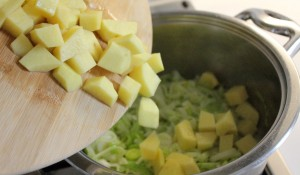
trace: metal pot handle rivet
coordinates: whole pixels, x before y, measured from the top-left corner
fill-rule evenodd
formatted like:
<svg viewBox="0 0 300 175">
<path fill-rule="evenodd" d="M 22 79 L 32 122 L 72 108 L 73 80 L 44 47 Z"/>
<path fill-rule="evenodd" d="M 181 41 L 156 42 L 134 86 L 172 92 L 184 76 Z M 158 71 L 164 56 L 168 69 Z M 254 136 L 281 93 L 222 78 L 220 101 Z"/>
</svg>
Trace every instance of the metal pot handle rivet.
<svg viewBox="0 0 300 175">
<path fill-rule="evenodd" d="M 288 53 L 292 58 L 300 49 L 300 26 L 296 23 L 290 19 L 282 15 L 272 11 L 262 9 L 258 9 L 254 8 L 253 9 L 249 9 L 242 12 L 235 16 L 238 18 L 244 20 L 251 20 L 258 26 L 263 29 L 271 32 L 277 34 L 289 37 L 289 39 L 285 45 L 284 43 L 284 47 L 287 51 Z"/>
</svg>

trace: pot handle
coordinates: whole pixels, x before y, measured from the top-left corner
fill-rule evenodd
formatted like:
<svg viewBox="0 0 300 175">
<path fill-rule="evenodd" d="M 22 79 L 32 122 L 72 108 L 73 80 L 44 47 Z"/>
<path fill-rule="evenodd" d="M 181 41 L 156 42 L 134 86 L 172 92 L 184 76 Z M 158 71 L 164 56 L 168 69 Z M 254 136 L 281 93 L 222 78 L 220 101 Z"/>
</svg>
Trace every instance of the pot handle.
<svg viewBox="0 0 300 175">
<path fill-rule="evenodd" d="M 284 48 L 287 50 L 288 54 L 292 57 L 299 51 L 300 47 L 300 27 L 297 23 L 286 17 L 282 15 L 272 11 L 260 9 L 252 8 L 254 9 L 249 9 L 242 12 L 235 16 L 238 18 L 244 20 L 252 20 L 255 24 L 263 29 L 271 32 L 277 34 L 289 37 L 289 40 L 284 44 Z"/>
</svg>

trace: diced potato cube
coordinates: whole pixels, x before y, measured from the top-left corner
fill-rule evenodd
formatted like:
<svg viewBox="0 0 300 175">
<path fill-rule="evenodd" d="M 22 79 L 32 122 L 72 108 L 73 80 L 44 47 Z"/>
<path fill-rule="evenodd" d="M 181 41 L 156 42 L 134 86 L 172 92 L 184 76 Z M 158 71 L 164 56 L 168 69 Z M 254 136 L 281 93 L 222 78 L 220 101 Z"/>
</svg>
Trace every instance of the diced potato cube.
<svg viewBox="0 0 300 175">
<path fill-rule="evenodd" d="M 181 149 L 184 150 L 191 150 L 195 148 L 196 146 L 197 141 L 191 124 L 188 120 L 184 120 L 180 122 L 180 123 L 175 126 L 175 136 Z"/>
<path fill-rule="evenodd" d="M 58 24 L 54 24 L 56 25 L 51 25 L 40 28 L 37 28 L 33 30 L 30 32 L 31 38 L 35 43 L 44 45 L 44 46 L 48 48 L 61 46 L 62 45 L 64 44 L 64 41 L 59 27 Z"/>
<path fill-rule="evenodd" d="M 199 79 L 199 83 L 202 85 L 212 89 L 218 85 L 219 83 L 218 79 L 216 77 L 213 73 L 209 72 L 206 72 L 202 73 Z"/>
<path fill-rule="evenodd" d="M 245 102 L 237 106 L 237 109 L 236 107 L 235 111 L 238 115 L 244 119 L 250 120 L 256 125 L 258 124 L 259 118 L 259 114 L 257 110 L 249 103 L 247 102 Z"/>
<path fill-rule="evenodd" d="M 82 79 L 80 75 L 76 73 L 73 69 L 68 66 L 67 64 L 63 63 L 62 65 L 55 69 L 54 70 L 52 74 L 53 74 L 53 76 L 66 91 L 70 92 L 76 90 L 78 90 L 82 85 Z"/>
<path fill-rule="evenodd" d="M 1 28 L 3 24 L 7 17 L 13 12 L 17 9 L 21 7 L 21 6 L 24 2 L 26 0 L 13 0 L 15 1 L 9 0 L 4 3 L 0 9 L 0 26 Z"/>
<path fill-rule="evenodd" d="M 141 151 L 141 155 L 143 159 L 148 160 L 155 160 L 157 156 L 159 151 L 160 141 L 155 131 L 153 131 L 146 139 L 142 141 L 139 145 Z"/>
<path fill-rule="evenodd" d="M 98 63 L 98 67 L 99 66 L 114 73 L 121 74 L 122 74 L 127 70 L 129 69 L 131 61 L 131 55 L 129 50 L 115 43 L 111 43 L 107 49 L 104 52 Z"/>
<path fill-rule="evenodd" d="M 100 76 L 102 77 L 95 77 L 87 79 L 83 87 L 84 90 L 99 100 L 103 102 L 109 106 L 112 106 L 117 101 L 118 95 L 112 83 L 109 79 L 104 76 Z"/>
<path fill-rule="evenodd" d="M 132 61 L 131 63 L 132 67 L 140 66 L 145 63 L 150 59 L 152 55 L 148 53 L 145 52 L 145 53 L 136 54 L 132 55 Z M 148 64 L 150 65 L 149 62 Z"/>
<path fill-rule="evenodd" d="M 251 150 L 257 143 L 256 139 L 254 138 L 253 137 L 254 136 L 250 135 L 251 134 L 245 136 L 239 140 L 235 142 L 235 144 L 239 151 L 240 151 L 244 154 Z"/>
<path fill-rule="evenodd" d="M 140 89 L 141 87 L 140 83 L 139 83 L 130 77 L 128 76 L 126 76 L 121 83 L 118 90 L 118 94 L 121 101 L 127 106 L 131 106 L 137 97 Z"/>
<path fill-rule="evenodd" d="M 61 3 L 68 7 L 69 8 L 78 10 L 83 11 L 87 9 L 87 7 L 84 1 L 82 0 L 60 0 L 60 4 Z"/>
<path fill-rule="evenodd" d="M 149 98 L 145 97 L 142 97 L 140 101 L 140 103 L 138 111 L 138 122 L 141 126 L 149 128 L 157 128 L 159 125 L 159 110 L 157 106 L 153 100 Z"/>
<path fill-rule="evenodd" d="M 224 112 L 220 113 L 216 113 L 214 114 L 215 118 L 215 121 L 218 122 L 226 113 L 227 112 Z"/>
<path fill-rule="evenodd" d="M 174 160 L 178 162 L 182 168 L 184 172 L 185 175 L 191 175 L 195 174 L 200 173 L 200 170 L 198 166 L 193 158 L 188 156 L 181 153 L 173 152 L 167 157 L 167 161 L 170 160 Z"/>
<path fill-rule="evenodd" d="M 22 8 L 18 8 L 18 9 L 10 14 L 6 19 L 3 25 L 3 28 L 7 31 L 13 36 L 16 37 L 20 35 L 21 34 L 26 34 L 32 29 L 34 24 L 32 19 L 26 14 Z"/>
<path fill-rule="evenodd" d="M 246 86 L 240 85 L 236 86 L 234 86 L 229 89 L 229 90 L 225 92 L 225 98 L 230 106 L 233 106 L 241 104 L 247 100 L 248 96 L 248 94 L 245 87 Z"/>
<path fill-rule="evenodd" d="M 130 72 L 129 76 L 131 77 L 141 84 L 141 88 L 139 93 L 144 96 L 149 97 L 153 96 L 158 86 L 161 81 L 159 77 L 157 75 L 149 65 L 148 63 L 144 63 L 143 65 L 136 67 Z"/>
<path fill-rule="evenodd" d="M 227 134 L 233 134 L 237 133 L 237 129 L 235 121 L 233 115 L 231 111 L 226 112 L 217 122 L 216 125 L 216 132 L 218 136 L 224 135 Z"/>
<path fill-rule="evenodd" d="M 134 34 L 131 34 L 127 35 L 114 38 L 110 40 L 109 39 L 108 45 L 110 45 L 112 43 L 116 43 L 124 47 L 125 47 L 130 50 L 132 55 L 136 54 L 145 53 L 146 51 L 143 42 Z"/>
<path fill-rule="evenodd" d="M 40 23 L 44 21 L 45 21 L 45 17 L 40 13 L 39 9 L 37 9 L 35 5 L 36 1 L 37 0 L 29 0 L 23 7 L 24 11 L 31 17 L 35 25 L 36 24 Z"/>
<path fill-rule="evenodd" d="M 162 168 L 158 175 L 185 175 L 185 174 L 182 168 L 179 163 L 180 162 L 178 162 L 174 160 L 171 159 L 167 161 L 166 162 Z"/>
<path fill-rule="evenodd" d="M 142 54 L 138 54 L 132 55 L 131 59 L 131 63 L 129 69 L 123 73 L 123 75 L 127 75 L 128 74 L 132 71 L 134 67 L 136 67 L 140 66 L 145 63 L 150 59 L 151 55 L 152 54 L 146 53 L 140 53 Z"/>
<path fill-rule="evenodd" d="M 130 34 L 136 34 L 137 30 L 137 24 L 136 22 L 126 21 L 119 21 L 108 19 L 103 19 L 101 25 L 101 30 L 99 30 L 97 31 L 100 36 L 104 41 L 108 42 L 110 39 L 115 38 L 120 36 L 124 36 Z"/>
<path fill-rule="evenodd" d="M 84 44 L 83 39 L 84 33 L 82 27 L 74 26 L 63 34 L 64 44 L 60 46 L 55 48 L 53 51 L 53 53 L 59 60 L 64 61 L 65 61 L 73 57 L 78 54 L 84 50 L 86 50 L 86 46 Z"/>
<path fill-rule="evenodd" d="M 164 154 L 162 150 L 162 149 L 159 148 L 156 158 L 154 160 L 150 160 L 150 164 L 151 164 L 154 170 L 154 174 L 157 175 L 158 175 L 161 169 L 165 163 L 165 159 Z"/>
<path fill-rule="evenodd" d="M 8 0 L 0 0 L 0 8 L 3 7 Z"/>
<path fill-rule="evenodd" d="M 48 22 L 49 22 L 53 24 L 59 24 L 59 26 L 62 30 L 66 30 L 76 25 L 79 19 L 80 11 L 71 9 L 63 5 L 59 4 L 54 15 L 54 16 L 49 17 L 47 18 Z"/>
<path fill-rule="evenodd" d="M 219 141 L 219 152 L 221 152 L 231 149 L 233 147 L 234 135 L 232 134 L 227 134 L 229 135 L 224 135 L 220 136 Z"/>
<path fill-rule="evenodd" d="M 79 74 L 81 74 L 85 73 L 91 69 L 96 65 L 96 63 L 93 58 L 88 51 L 82 51 L 82 52 L 76 55 L 72 58 L 66 61 L 69 66 Z"/>
<path fill-rule="evenodd" d="M 46 17 L 50 17 L 54 15 L 56 11 L 57 5 L 58 7 L 59 0 L 36 0 L 36 4 L 35 4 L 37 9 L 39 9 L 43 16 Z"/>
<path fill-rule="evenodd" d="M 215 131 L 216 129 L 216 127 L 215 118 L 213 114 L 205 111 L 201 111 L 199 117 L 198 123 L 198 127 L 199 131 Z"/>
<path fill-rule="evenodd" d="M 27 70 L 32 71 L 46 72 L 51 70 L 61 65 L 61 62 L 54 57 L 46 48 L 40 45 L 37 45 L 32 49 L 23 57 L 19 60 L 20 64 L 22 64 Z"/>
<path fill-rule="evenodd" d="M 87 30 L 92 31 L 100 30 L 101 26 L 102 16 L 102 11 L 96 10 L 88 10 L 86 11 L 81 13 L 79 17 L 79 22 L 80 26 Z"/>
<path fill-rule="evenodd" d="M 10 47 L 11 45 L 12 50 L 15 54 L 19 56 L 23 56 L 29 52 L 33 47 L 32 43 L 30 41 L 24 34 L 20 34 L 11 44 Z"/>
<path fill-rule="evenodd" d="M 197 144 L 197 148 L 202 151 L 205 150 L 206 150 L 213 147 L 217 139 L 217 137 L 216 132 L 198 132 L 200 133 L 196 133 Z"/>
<path fill-rule="evenodd" d="M 243 135 L 254 134 L 257 130 L 257 128 L 255 124 L 252 120 L 245 119 L 243 120 L 238 122 L 237 126 L 238 130 L 238 132 L 242 134 Z"/>
<path fill-rule="evenodd" d="M 34 25 L 33 29 L 39 29 L 40 28 L 52 26 L 54 24 L 46 23 L 41 23 Z"/>
<path fill-rule="evenodd" d="M 93 57 L 96 62 L 98 62 L 100 58 L 102 53 L 103 53 L 103 50 L 98 39 L 96 37 L 94 33 L 90 31 L 86 30 L 84 30 L 84 39 L 85 37 L 84 41 L 87 48 L 87 49 Z"/>
<path fill-rule="evenodd" d="M 153 53 L 148 61 L 147 61 L 148 63 L 155 72 L 155 73 L 159 73 L 163 71 L 164 70 L 164 66 L 162 61 L 161 54 L 159 53 L 154 53 L 154 55 Z"/>
</svg>

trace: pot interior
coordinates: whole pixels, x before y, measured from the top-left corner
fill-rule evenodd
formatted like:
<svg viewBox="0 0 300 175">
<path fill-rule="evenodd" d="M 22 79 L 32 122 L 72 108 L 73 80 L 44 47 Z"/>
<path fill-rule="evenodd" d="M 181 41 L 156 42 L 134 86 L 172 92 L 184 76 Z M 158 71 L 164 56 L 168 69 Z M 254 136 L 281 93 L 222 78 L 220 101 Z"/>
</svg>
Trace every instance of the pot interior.
<svg viewBox="0 0 300 175">
<path fill-rule="evenodd" d="M 260 115 L 258 130 L 255 136 L 260 142 L 257 147 L 237 160 L 219 168 L 203 173 L 204 174 L 230 174 L 239 171 L 239 174 L 259 174 L 263 170 L 264 166 L 260 166 L 265 162 L 268 152 L 275 147 L 289 129 L 296 113 L 296 104 L 289 106 L 289 103 L 298 99 L 294 94 L 299 88 L 297 80 L 294 76 L 296 72 L 288 61 L 287 56 L 283 56 L 281 52 L 266 39 L 243 23 L 237 19 L 216 14 L 202 12 L 194 13 L 176 13 L 156 14 L 152 16 L 153 20 L 153 53 L 160 52 L 162 56 L 166 73 L 176 70 L 186 78 L 192 78 L 204 72 L 209 71 L 213 72 L 226 90 L 235 85 L 245 85 L 249 96 L 249 101 L 258 111 Z M 99 164 L 90 159 L 82 151 L 68 158 L 69 163 L 85 172 L 92 174 L 120 174 Z M 249 166 L 254 166 L 253 171 L 250 171 Z"/>
<path fill-rule="evenodd" d="M 225 20 L 218 18 L 208 16 L 186 15 L 169 15 L 158 15 L 153 17 L 154 28 L 153 31 L 153 52 L 161 52 L 165 68 L 165 73 L 169 72 L 173 70 L 177 70 L 186 78 L 191 78 L 204 72 L 209 71 L 213 72 L 226 89 L 235 85 L 245 85 L 249 94 L 249 100 L 256 108 L 260 114 L 257 137 L 262 138 L 270 129 L 278 114 L 282 97 L 280 79 L 278 75 L 282 71 L 273 53 L 259 40 L 250 32 L 237 25 L 232 24 Z"/>
</svg>

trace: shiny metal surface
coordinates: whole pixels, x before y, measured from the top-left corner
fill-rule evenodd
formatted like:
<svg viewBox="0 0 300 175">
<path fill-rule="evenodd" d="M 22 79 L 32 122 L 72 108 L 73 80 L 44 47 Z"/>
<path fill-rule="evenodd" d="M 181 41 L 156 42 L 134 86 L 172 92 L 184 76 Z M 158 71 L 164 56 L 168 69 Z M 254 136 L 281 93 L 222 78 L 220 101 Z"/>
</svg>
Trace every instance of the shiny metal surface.
<svg viewBox="0 0 300 175">
<path fill-rule="evenodd" d="M 214 13 L 204 12 L 180 12 L 176 13 L 161 13 L 153 15 L 154 35 L 153 48 L 153 52 L 161 52 L 165 66 L 167 72 L 175 69 L 180 71 L 185 77 L 190 78 L 205 71 L 213 71 L 225 87 L 229 87 L 233 85 L 244 84 L 248 89 L 251 103 L 259 110 L 261 117 L 259 124 L 259 131 L 257 137 L 261 139 L 256 147 L 240 158 L 222 167 L 206 172 L 202 173 L 203 175 L 212 174 L 220 175 L 237 174 L 260 174 L 263 170 L 266 164 L 267 159 L 278 147 L 285 139 L 295 122 L 299 111 L 299 96 L 300 88 L 298 74 L 289 54 L 285 49 L 270 37 L 264 34 L 254 26 L 249 26 L 243 20 Z M 81 151 L 67 160 L 74 166 L 88 174 L 113 174 L 105 169 L 100 165 L 86 157 Z"/>
<path fill-rule="evenodd" d="M 289 40 L 284 46 L 290 56 L 293 56 L 299 51 L 300 47 L 300 29 L 299 25 L 294 22 L 290 19 L 282 15 L 272 11 L 260 9 L 249 9 L 242 12 L 235 17 L 245 20 L 249 20 L 249 19 L 253 20 L 255 24 L 256 24 L 263 29 L 264 29 L 277 34 L 289 37 Z"/>
</svg>

